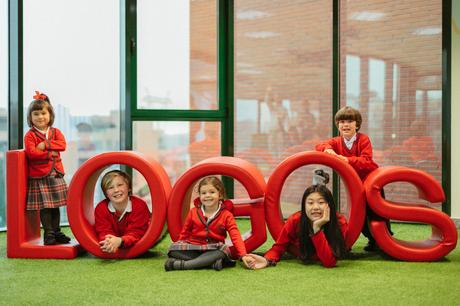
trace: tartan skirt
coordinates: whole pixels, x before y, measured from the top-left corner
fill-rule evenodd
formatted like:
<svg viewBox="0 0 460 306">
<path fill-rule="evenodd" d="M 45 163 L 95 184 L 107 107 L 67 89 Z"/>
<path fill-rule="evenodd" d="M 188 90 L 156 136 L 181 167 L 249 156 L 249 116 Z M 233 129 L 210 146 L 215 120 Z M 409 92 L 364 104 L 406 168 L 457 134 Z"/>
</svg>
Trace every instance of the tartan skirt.
<svg viewBox="0 0 460 306">
<path fill-rule="evenodd" d="M 58 174 L 52 175 L 41 178 L 28 178 L 28 186 L 27 199 L 26 210 L 38 210 L 46 208 L 55 208 L 66 205 L 67 189 L 67 185 L 62 175 Z"/>
<path fill-rule="evenodd" d="M 231 254 L 229 246 L 222 242 L 205 244 L 202 245 L 198 244 L 193 244 L 183 241 L 177 241 L 172 243 L 168 250 L 168 255 L 169 257 L 169 252 L 174 251 L 191 251 L 204 252 L 214 250 L 219 250 L 227 256 L 224 258 L 226 262 L 230 264 L 234 263 L 234 261 L 231 257 Z"/>
</svg>

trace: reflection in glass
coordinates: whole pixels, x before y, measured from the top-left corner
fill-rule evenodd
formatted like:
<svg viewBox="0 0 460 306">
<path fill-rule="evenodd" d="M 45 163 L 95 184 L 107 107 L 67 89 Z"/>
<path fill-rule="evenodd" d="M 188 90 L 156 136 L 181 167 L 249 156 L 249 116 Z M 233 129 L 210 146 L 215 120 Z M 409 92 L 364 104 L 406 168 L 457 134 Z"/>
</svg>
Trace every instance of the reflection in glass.
<svg viewBox="0 0 460 306">
<path fill-rule="evenodd" d="M 133 122 L 133 150 L 141 152 L 160 163 L 166 171 L 172 184 L 187 170 L 193 165 L 204 159 L 221 155 L 220 149 L 221 145 L 220 140 L 220 122 L 158 122 Z M 138 190 L 140 186 L 135 185 L 133 190 Z M 133 183 L 137 184 L 136 179 Z"/>
<path fill-rule="evenodd" d="M 235 4 L 234 36 L 235 42 L 235 80 L 235 156 L 245 159 L 257 166 L 266 178 L 283 159 L 295 153 L 314 149 L 314 145 L 320 140 L 331 136 L 332 88 L 332 1 L 306 1 L 284 2 L 282 6 L 276 1 L 248 0 L 237 0 Z M 298 207 L 306 184 L 311 181 L 311 170 L 297 170 L 306 172 L 302 175 L 295 174 L 285 187 L 281 196 L 282 206 L 288 212 L 287 205 Z M 235 193 L 245 193 L 236 188 Z"/>
<path fill-rule="evenodd" d="M 215 0 L 195 1 L 161 1 L 139 0 L 137 4 L 137 35 L 138 39 L 137 54 L 137 84 L 138 108 L 149 109 L 201 109 L 208 110 L 217 108 L 217 84 L 216 80 L 217 66 L 217 41 L 216 37 L 217 18 L 216 13 L 217 9 Z"/>
<path fill-rule="evenodd" d="M 426 1 L 411 0 L 402 2 L 358 0 L 359 1 L 341 1 L 340 32 L 341 59 L 342 67 L 341 83 L 346 85 L 346 100 L 341 100 L 341 106 L 350 103 L 350 97 L 359 102 L 359 109 L 363 116 L 362 132 L 369 134 L 373 145 L 374 160 L 381 166 L 407 166 L 423 170 L 431 174 L 440 182 L 441 178 L 441 138 L 442 106 L 441 102 L 442 90 L 442 0 Z M 391 184 L 385 187 L 386 197 L 392 200 L 406 202 L 420 202 L 416 190 L 404 184 Z M 360 90 L 355 98 L 358 83 Z M 358 60 L 360 64 L 359 70 L 357 64 Z"/>
</svg>

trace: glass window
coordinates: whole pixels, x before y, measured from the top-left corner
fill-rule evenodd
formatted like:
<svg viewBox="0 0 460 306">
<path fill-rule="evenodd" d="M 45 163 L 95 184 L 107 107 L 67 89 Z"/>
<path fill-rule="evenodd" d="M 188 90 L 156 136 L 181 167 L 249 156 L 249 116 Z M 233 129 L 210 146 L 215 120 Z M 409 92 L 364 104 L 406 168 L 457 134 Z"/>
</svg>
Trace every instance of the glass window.
<svg viewBox="0 0 460 306">
<path fill-rule="evenodd" d="M 0 1 L 0 50 L 5 51 L 0 53 L 0 229 L 6 228 L 6 192 L 5 188 L 6 184 L 5 182 L 6 174 L 5 153 L 8 149 L 8 96 L 9 91 L 8 86 L 8 27 L 8 1 Z"/>
<path fill-rule="evenodd" d="M 235 156 L 248 160 L 257 166 L 267 178 L 277 165 L 285 158 L 295 153 L 308 150 L 313 150 L 316 143 L 331 136 L 332 86 L 332 1 L 286 1 L 236 0 L 235 5 L 234 33 L 235 47 L 234 79 L 235 91 Z M 311 168 L 302 175 L 292 174 L 286 183 L 281 196 L 282 208 L 285 215 L 289 214 L 288 206 L 298 207 L 306 184 L 311 181 Z M 236 187 L 235 194 L 239 192 Z"/>
<path fill-rule="evenodd" d="M 340 32 L 341 57 L 346 57 L 346 61 L 341 60 L 343 72 L 341 82 L 346 82 L 346 101 L 341 101 L 342 106 L 348 103 L 352 106 L 357 106 L 363 116 L 362 131 L 370 136 L 374 150 L 374 158 L 380 166 L 406 166 L 423 170 L 431 174 L 441 183 L 441 163 L 442 103 L 442 4 L 442 0 L 428 1 L 409 0 L 403 2 L 358 0 L 356 1 L 341 1 Z M 390 184 L 385 190 L 386 197 L 392 200 L 398 199 L 405 202 L 420 202 L 415 188 L 409 188 L 404 184 Z M 360 90 L 356 99 L 360 104 L 351 104 L 348 98 L 356 95 L 356 89 L 348 86 L 350 81 L 354 84 L 359 80 Z M 352 56 L 360 59 L 353 62 L 348 59 Z"/>
<path fill-rule="evenodd" d="M 74 173 L 85 160 L 99 152 L 119 150 L 119 3 L 111 0 L 93 1 L 89 0 L 63 1 L 42 0 L 40 1 L 24 0 L 24 115 L 36 89 L 46 93 L 54 107 L 56 115 L 54 126 L 60 129 L 66 137 L 67 148 L 62 156 L 66 174 L 65 178 L 68 184 Z M 65 222 L 65 213 L 60 220 Z M 25 131 L 29 130 L 25 122 Z"/>
<path fill-rule="evenodd" d="M 192 110 L 201 109 L 208 110 L 217 108 L 217 53 L 217 41 L 216 37 L 217 19 L 216 13 L 217 9 L 216 0 L 192 1 L 161 1 L 139 0 L 137 4 L 137 35 L 138 39 L 137 58 L 137 107 L 145 109 L 183 109 Z"/>
<path fill-rule="evenodd" d="M 133 122 L 133 150 L 141 152 L 157 161 L 159 161 L 166 171 L 172 184 L 176 181 L 178 177 L 191 167 L 191 166 L 204 159 L 221 155 L 220 130 L 220 122 L 163 122 L 159 121 L 155 122 L 145 122 Z M 137 190 L 143 187 L 135 185 L 132 189 Z M 137 179 L 133 181 L 136 183 Z"/>
</svg>

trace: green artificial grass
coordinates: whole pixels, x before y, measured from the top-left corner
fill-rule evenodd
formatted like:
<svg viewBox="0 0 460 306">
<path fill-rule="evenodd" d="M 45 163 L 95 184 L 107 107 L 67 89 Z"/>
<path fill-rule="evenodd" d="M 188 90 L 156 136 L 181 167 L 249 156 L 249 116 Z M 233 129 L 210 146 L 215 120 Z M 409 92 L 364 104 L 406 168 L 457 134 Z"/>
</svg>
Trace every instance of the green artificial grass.
<svg viewBox="0 0 460 306">
<path fill-rule="evenodd" d="M 0 305 L 131 305 L 135 304 L 152 305 L 362 305 L 460 305 L 460 249 L 457 248 L 441 261 L 420 263 L 395 261 L 379 253 L 368 254 L 361 250 L 366 242 L 362 236 L 355 244 L 349 259 L 339 261 L 337 268 L 327 269 L 317 264 L 303 264 L 295 259 L 283 259 L 277 266 L 256 271 L 246 270 L 240 265 L 220 271 L 208 270 L 165 272 L 163 267 L 166 251 L 170 243 L 169 235 L 141 258 L 126 260 L 103 260 L 87 254 L 72 260 L 6 259 L 6 233 L 0 233 Z M 432 231 L 429 225 L 393 224 L 392 228 L 397 238 L 408 240 L 426 239 Z M 266 251 L 273 241 L 270 237 L 256 252 L 260 253 Z M 249 228 L 248 220 L 238 220 L 242 233 Z"/>
</svg>

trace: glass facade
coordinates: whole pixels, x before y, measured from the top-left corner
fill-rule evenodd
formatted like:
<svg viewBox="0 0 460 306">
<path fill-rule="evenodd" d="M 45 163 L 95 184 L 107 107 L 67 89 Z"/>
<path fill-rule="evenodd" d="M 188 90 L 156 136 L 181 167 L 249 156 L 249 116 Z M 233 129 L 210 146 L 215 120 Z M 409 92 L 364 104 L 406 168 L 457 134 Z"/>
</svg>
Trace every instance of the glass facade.
<svg viewBox="0 0 460 306">
<path fill-rule="evenodd" d="M 235 156 L 245 159 L 255 164 L 267 178 L 278 164 L 288 156 L 302 151 L 313 150 L 316 142 L 331 136 L 332 87 L 332 1 L 282 1 L 238 0 L 235 4 L 234 24 L 235 48 L 234 80 L 235 88 L 235 127 L 234 131 L 235 147 Z M 290 175 L 282 191 L 281 200 L 283 212 L 286 216 L 297 210 L 305 187 L 312 182 L 312 173 L 314 166 L 300 168 Z"/>
<path fill-rule="evenodd" d="M 24 86 L 23 90 L 24 102 L 24 119 L 27 115 L 27 109 L 35 90 L 47 93 L 55 111 L 55 126 L 61 130 L 66 138 L 67 148 L 62 157 L 66 174 L 65 178 L 68 184 L 78 167 L 91 156 L 101 152 L 119 150 L 119 4 L 109 0 L 95 2 L 90 0 L 61 2 L 48 0 L 38 1 L 25 0 L 24 5 Z M 24 132 L 29 128 L 24 121 Z M 62 221 L 66 221 L 63 214 Z"/>
<path fill-rule="evenodd" d="M 442 0 L 416 0 L 400 2 L 358 0 L 360 1 L 341 1 L 340 13 L 341 83 L 342 90 L 341 105 L 349 105 L 358 108 L 364 117 L 361 131 L 369 135 L 373 145 L 375 161 L 381 166 L 405 166 L 422 170 L 431 174 L 440 182 L 442 177 L 442 159 L 441 154 L 442 138 Z M 385 197 L 400 202 L 420 202 L 417 191 L 410 184 L 391 184 L 385 188 Z"/>
<path fill-rule="evenodd" d="M 217 108 L 217 38 L 216 33 L 217 15 L 217 1 L 157 1 L 143 0 L 137 2 L 137 64 L 137 107 L 141 109 L 172 109 L 195 110 L 199 109 L 208 110 Z"/>
<path fill-rule="evenodd" d="M 440 183 L 442 179 L 442 1 L 420 0 L 398 1 L 340 1 L 339 45 L 340 51 L 339 101 L 333 101 L 333 1 L 307 0 L 286 1 L 234 0 L 233 32 L 234 58 L 233 70 L 221 71 L 228 67 L 218 62 L 218 34 L 218 6 L 226 1 L 160 1 L 138 0 L 136 6 L 137 33 L 134 85 L 136 94 L 135 109 L 176 111 L 177 118 L 169 112 L 167 119 L 156 115 L 133 119 L 132 149 L 144 153 L 160 162 L 165 168 L 172 183 L 191 166 L 206 158 L 221 155 L 222 129 L 226 120 L 233 120 L 233 132 L 234 155 L 254 163 L 267 179 L 282 160 L 295 153 L 314 149 L 315 144 L 332 136 L 333 103 L 352 106 L 360 110 L 363 116 L 362 131 L 370 136 L 374 150 L 374 159 L 381 166 L 397 165 L 417 168 L 432 174 Z M 23 117 L 36 89 L 48 94 L 56 110 L 55 126 L 62 130 L 69 145 L 63 157 L 68 184 L 77 169 L 86 159 L 100 152 L 119 150 L 120 146 L 120 68 L 120 22 L 120 2 L 107 0 L 40 1 L 24 0 L 23 10 Z M 0 52 L 0 193 L 5 185 L 5 153 L 8 148 L 8 52 Z M 312 181 L 312 171 L 319 165 L 311 165 L 297 170 L 288 177 L 281 196 L 283 214 L 287 216 L 298 209 L 302 192 Z M 230 118 L 225 109 L 219 109 L 218 93 L 228 84 L 219 84 L 217 75 L 233 76 L 234 117 Z M 410 185 L 397 183 L 384 188 L 388 199 L 404 202 L 419 202 L 416 189 Z M 0 50 L 8 50 L 8 1 L 0 1 Z M 147 193 L 145 180 L 134 170 L 134 192 Z M 0 228 L 5 226 L 5 190 L 0 198 Z M 244 198 L 248 195 L 239 182 L 235 182 L 235 198 Z M 213 111 L 213 118 L 186 116 L 202 110 Z M 346 197 L 342 196 L 341 211 L 347 213 Z M 24 133 L 28 129 L 24 121 Z"/>
</svg>

